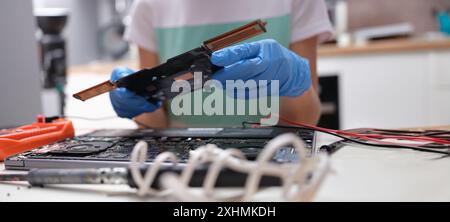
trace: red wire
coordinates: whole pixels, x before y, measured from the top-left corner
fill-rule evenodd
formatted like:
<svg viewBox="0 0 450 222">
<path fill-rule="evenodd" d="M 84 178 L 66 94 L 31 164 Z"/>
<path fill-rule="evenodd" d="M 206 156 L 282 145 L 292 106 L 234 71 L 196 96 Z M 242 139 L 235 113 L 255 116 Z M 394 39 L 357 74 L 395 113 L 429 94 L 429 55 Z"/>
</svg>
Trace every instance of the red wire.
<svg viewBox="0 0 450 222">
<path fill-rule="evenodd" d="M 381 139 L 396 139 L 429 142 L 437 143 L 442 144 L 450 144 L 450 141 L 429 137 L 425 137 L 421 136 L 417 137 L 413 136 L 395 136 L 376 134 L 364 134 L 352 133 L 344 131 L 329 129 L 298 122 L 292 121 L 277 114 L 271 114 L 261 120 L 263 121 L 269 118 L 273 115 L 278 116 L 282 120 L 290 124 L 304 127 L 314 129 L 320 131 L 329 132 L 341 135 L 359 138 L 379 143 L 394 145 L 398 145 L 400 143 L 393 143 L 380 140 Z M 413 147 L 418 147 L 417 145 Z"/>
</svg>

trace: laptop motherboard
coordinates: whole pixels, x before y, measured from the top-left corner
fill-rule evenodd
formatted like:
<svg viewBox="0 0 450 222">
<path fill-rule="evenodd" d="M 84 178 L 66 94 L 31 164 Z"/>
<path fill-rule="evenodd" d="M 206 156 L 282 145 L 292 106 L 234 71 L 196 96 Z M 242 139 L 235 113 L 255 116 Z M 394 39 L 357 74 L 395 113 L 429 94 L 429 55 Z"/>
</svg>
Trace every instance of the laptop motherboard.
<svg viewBox="0 0 450 222">
<path fill-rule="evenodd" d="M 256 159 L 259 153 L 270 140 L 278 135 L 289 132 L 294 133 L 302 138 L 309 151 L 314 146 L 315 138 L 315 132 L 305 129 L 257 128 L 188 128 L 184 129 L 173 129 L 155 130 L 151 129 L 139 130 L 98 130 L 91 133 L 79 136 L 48 145 L 5 159 L 5 168 L 11 169 L 54 168 L 77 168 L 100 167 L 115 167 L 128 165 L 131 153 L 137 141 L 145 141 L 148 145 L 147 161 L 150 165 L 157 155 L 163 152 L 168 151 L 175 153 L 181 163 L 185 163 L 189 157 L 189 151 L 207 144 L 214 144 L 223 149 L 236 148 L 243 152 L 247 159 Z M 298 157 L 290 145 L 278 151 L 273 157 L 273 161 L 280 162 L 287 162 L 298 161 Z"/>
</svg>

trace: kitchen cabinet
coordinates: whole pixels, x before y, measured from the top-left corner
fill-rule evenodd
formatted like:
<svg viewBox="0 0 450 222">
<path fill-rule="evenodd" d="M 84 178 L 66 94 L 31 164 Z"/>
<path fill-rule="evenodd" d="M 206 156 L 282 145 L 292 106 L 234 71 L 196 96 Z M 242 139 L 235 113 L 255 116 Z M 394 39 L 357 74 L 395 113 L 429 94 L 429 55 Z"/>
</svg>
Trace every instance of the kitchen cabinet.
<svg viewBox="0 0 450 222">
<path fill-rule="evenodd" d="M 394 128 L 450 124 L 450 41 L 446 40 L 437 45 L 435 41 L 429 43 L 403 42 L 389 42 L 389 44 L 379 43 L 373 46 L 365 46 L 366 51 L 362 47 L 346 48 L 327 48 L 323 47 L 319 48 L 318 71 L 320 77 L 337 75 L 339 82 L 339 107 L 340 129 L 367 127 Z"/>
</svg>

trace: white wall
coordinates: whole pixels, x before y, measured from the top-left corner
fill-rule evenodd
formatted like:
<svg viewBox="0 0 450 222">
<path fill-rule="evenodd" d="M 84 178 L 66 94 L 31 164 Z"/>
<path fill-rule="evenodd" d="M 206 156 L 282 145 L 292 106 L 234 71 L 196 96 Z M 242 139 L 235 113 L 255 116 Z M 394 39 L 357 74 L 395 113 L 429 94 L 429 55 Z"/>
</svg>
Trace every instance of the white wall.
<svg viewBox="0 0 450 222">
<path fill-rule="evenodd" d="M 30 123 L 34 121 L 36 115 L 41 112 L 41 105 L 39 73 L 38 54 L 37 43 L 34 36 L 35 30 L 35 21 L 32 15 L 32 6 L 31 1 L 23 0 L 16 0 L 12 1 L 0 1 L 0 28 L 1 32 L 0 51 L 0 128 L 20 125 Z"/>
</svg>

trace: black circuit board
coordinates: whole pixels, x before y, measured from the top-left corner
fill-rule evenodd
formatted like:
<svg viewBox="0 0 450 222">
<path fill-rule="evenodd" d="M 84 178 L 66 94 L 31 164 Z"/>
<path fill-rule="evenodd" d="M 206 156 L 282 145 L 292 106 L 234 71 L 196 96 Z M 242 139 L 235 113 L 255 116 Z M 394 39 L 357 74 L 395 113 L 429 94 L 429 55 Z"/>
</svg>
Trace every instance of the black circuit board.
<svg viewBox="0 0 450 222">
<path fill-rule="evenodd" d="M 186 137 L 148 136 L 130 137 L 116 136 L 98 136 L 94 133 L 69 139 L 45 146 L 19 155 L 19 158 L 34 159 L 53 159 L 76 160 L 94 160 L 117 161 L 129 161 L 133 149 L 137 142 L 144 141 L 148 144 L 147 161 L 152 162 L 158 154 L 168 151 L 176 154 L 180 162 L 186 162 L 189 157 L 189 152 L 201 146 L 208 144 L 214 144 L 223 149 L 233 148 L 238 149 L 243 152 L 246 158 L 252 160 L 256 159 L 258 155 L 271 138 L 222 138 Z M 298 161 L 298 157 L 295 152 L 292 146 L 286 146 L 278 151 L 273 157 L 273 160 L 277 162 L 293 162 Z M 312 149 L 314 133 L 310 131 L 298 131 L 297 134 L 302 137 L 305 142 L 308 149 Z"/>
<path fill-rule="evenodd" d="M 120 87 L 125 87 L 129 90 L 134 92 L 152 103 L 171 99 L 180 94 L 189 92 L 172 92 L 172 88 L 173 84 L 180 80 L 184 80 L 188 82 L 192 91 L 203 88 L 202 82 L 203 83 L 210 79 L 215 72 L 223 68 L 212 64 L 210 60 L 211 52 L 203 47 L 199 47 L 179 55 L 168 60 L 164 63 L 150 69 L 144 69 L 118 80 L 117 82 Z M 199 73 L 199 79 L 194 79 L 195 73 Z"/>
</svg>

